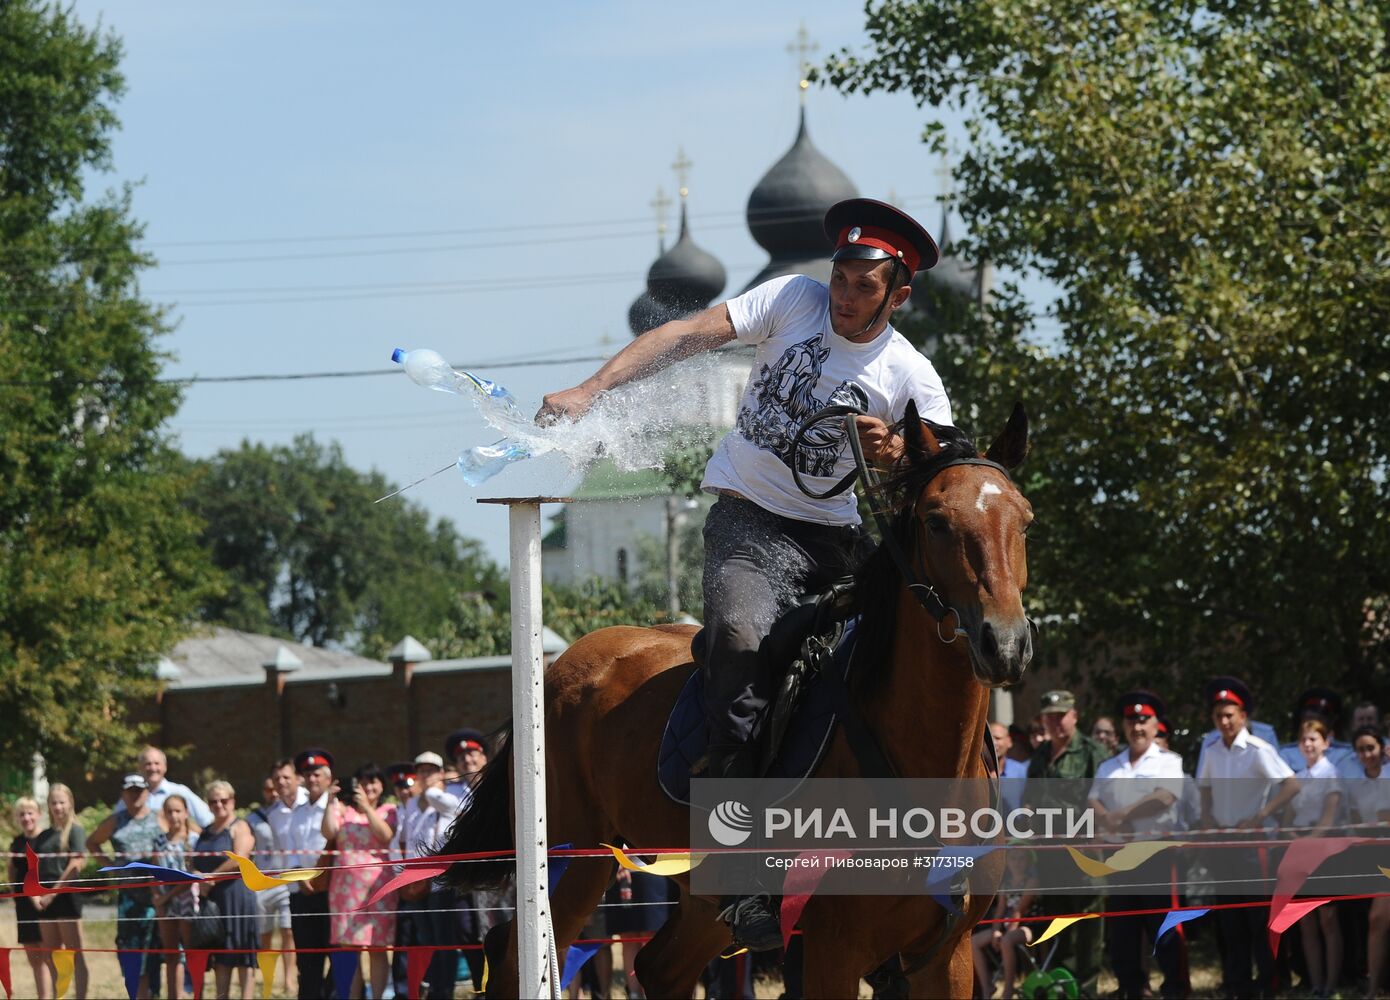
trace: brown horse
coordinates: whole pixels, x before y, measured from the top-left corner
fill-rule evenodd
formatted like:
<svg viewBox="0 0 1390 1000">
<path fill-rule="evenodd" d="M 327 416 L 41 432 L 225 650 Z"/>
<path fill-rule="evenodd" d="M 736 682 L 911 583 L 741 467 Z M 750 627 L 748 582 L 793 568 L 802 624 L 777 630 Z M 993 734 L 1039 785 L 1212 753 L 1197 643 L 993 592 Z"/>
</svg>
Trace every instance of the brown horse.
<svg viewBox="0 0 1390 1000">
<path fill-rule="evenodd" d="M 1017 682 L 1032 657 L 1031 634 L 1020 597 L 1026 582 L 1025 531 L 1032 518 L 1030 505 L 1005 474 L 987 465 L 960 462 L 980 456 L 958 430 L 922 422 L 911 405 L 901 426 L 907 455 L 880 495 L 894 516 L 895 534 L 919 573 L 928 576 L 968 633 L 960 642 L 912 597 L 884 546 L 864 564 L 858 584 L 862 614 L 850 694 L 899 776 L 984 778 L 981 744 L 987 719 L 988 688 Z M 603 628 L 576 641 L 549 669 L 545 679 L 549 842 L 586 847 L 622 841 L 635 847 L 675 847 L 689 843 L 689 811 L 665 798 L 656 781 L 656 759 L 667 717 L 692 667 L 690 643 L 695 627 Z M 813 897 L 803 912 L 805 996 L 854 997 L 859 980 L 896 954 L 903 958 L 913 996 L 969 997 L 972 987 L 970 931 L 988 908 L 990 896 L 968 896 L 956 921 L 927 896 Z M 688 876 L 680 876 L 681 900 L 670 918 L 637 956 L 638 979 L 652 997 L 689 997 L 704 966 L 731 944 L 715 900 L 690 894 Z M 439 850 L 444 854 L 512 848 L 511 754 L 504 748 L 487 768 L 471 803 Z M 562 956 L 600 902 L 615 870 L 610 859 L 575 858 L 550 898 L 556 946 Z M 515 926 L 489 934 L 490 996 L 517 995 Z M 1020 405 L 985 457 L 1009 469 L 1024 459 L 1028 422 Z M 510 862 L 454 864 L 447 879 L 459 889 L 494 885 L 513 869 Z M 819 778 L 852 778 L 860 773 L 841 727 L 815 775 Z"/>
</svg>

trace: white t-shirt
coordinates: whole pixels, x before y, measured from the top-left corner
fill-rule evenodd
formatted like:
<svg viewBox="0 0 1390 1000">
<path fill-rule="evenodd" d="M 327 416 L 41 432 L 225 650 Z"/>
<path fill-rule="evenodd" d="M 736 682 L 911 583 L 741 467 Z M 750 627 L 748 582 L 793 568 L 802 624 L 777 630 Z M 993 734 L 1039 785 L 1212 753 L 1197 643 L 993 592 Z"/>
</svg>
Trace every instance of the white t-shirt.
<svg viewBox="0 0 1390 1000">
<path fill-rule="evenodd" d="M 1390 814 L 1390 767 L 1383 767 L 1378 777 L 1374 779 L 1367 777 L 1364 770 L 1358 766 L 1358 776 L 1353 778 L 1341 777 L 1341 781 L 1347 793 L 1352 812 L 1352 821 L 1362 824 L 1373 824 L 1378 822 L 1381 815 Z"/>
<path fill-rule="evenodd" d="M 806 418 L 831 404 L 856 404 L 867 414 L 891 424 L 901 418 L 909 399 L 915 400 L 920 417 L 942 424 L 952 424 L 951 406 L 940 379 L 930 362 L 890 326 L 872 341 L 857 345 L 834 333 L 830 323 L 828 287 L 808 277 L 796 275 L 773 279 L 727 302 L 737 340 L 757 348 L 753 368 L 740 405 L 736 427 L 723 438 L 707 466 L 702 486 L 706 490 L 724 488 L 736 491 L 773 513 L 804 521 L 840 525 L 859 524 L 855 493 L 849 490 L 834 498 L 816 501 L 802 493 L 791 475 L 792 443 Z M 854 468 L 842 421 L 825 421 L 808 436 L 799 456 L 801 476 L 809 488 L 823 492 Z"/>
<path fill-rule="evenodd" d="M 1326 797 L 1342 791 L 1334 764 L 1324 755 L 1316 763 L 1297 772 L 1300 788 L 1292 803 L 1293 812 L 1289 824 L 1294 827 L 1313 827 L 1322 819 Z M 1338 816 L 1334 813 L 1334 822 Z"/>
<path fill-rule="evenodd" d="M 1274 746 L 1242 729 L 1229 747 L 1219 737 L 1215 743 L 1205 749 L 1200 760 L 1197 782 L 1200 787 L 1212 789 L 1212 817 L 1221 828 L 1232 828 L 1255 815 L 1263 808 L 1272 785 L 1283 782 L 1295 772 L 1280 758 Z"/>
<path fill-rule="evenodd" d="M 1181 829 L 1180 812 L 1185 780 L 1181 755 L 1162 749 L 1152 742 L 1138 761 L 1130 762 L 1130 751 L 1127 747 L 1098 767 L 1088 798 L 1100 802 L 1108 812 L 1126 808 L 1161 788 L 1173 793 L 1175 801 L 1162 811 L 1130 819 L 1130 828 L 1136 833 L 1159 833 Z"/>
</svg>

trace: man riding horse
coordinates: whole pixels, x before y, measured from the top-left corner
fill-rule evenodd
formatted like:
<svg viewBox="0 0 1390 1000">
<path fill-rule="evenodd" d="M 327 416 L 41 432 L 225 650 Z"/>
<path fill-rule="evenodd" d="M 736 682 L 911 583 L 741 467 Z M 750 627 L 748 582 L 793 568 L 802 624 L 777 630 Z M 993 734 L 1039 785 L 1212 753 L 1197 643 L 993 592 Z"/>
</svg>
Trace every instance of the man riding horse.
<svg viewBox="0 0 1390 1000">
<path fill-rule="evenodd" d="M 688 318 L 671 321 L 635 339 L 581 385 L 545 396 L 537 421 L 583 416 L 602 392 L 653 373 L 673 363 L 737 340 L 757 350 L 734 430 L 724 436 L 707 467 L 701 488 L 718 495 L 705 524 L 704 607 L 707 638 L 704 692 L 710 747 L 699 777 L 756 777 L 755 737 L 772 694 L 772 668 L 759 649 L 773 622 L 801 593 L 817 591 L 852 572 L 867 549 L 853 491 L 822 499 L 811 499 L 796 485 L 793 466 L 802 479 L 826 488 L 855 468 L 842 425 L 822 424 L 808 436 L 809 446 L 793 451 L 793 442 L 805 419 L 828 405 L 851 404 L 864 411 L 854 422 L 866 461 L 887 466 L 903 456 L 904 440 L 891 429 L 912 401 L 921 417 L 941 425 L 952 423 L 949 399 L 932 364 L 890 325 L 893 314 L 908 301 L 913 273 L 934 266 L 940 254 L 930 235 L 903 211 L 872 199 L 851 199 L 832 206 L 823 225 L 835 248 L 829 286 L 802 275 L 779 277 Z M 722 913 L 738 942 L 758 951 L 782 946 L 781 932 L 765 896 L 732 900 Z"/>
</svg>

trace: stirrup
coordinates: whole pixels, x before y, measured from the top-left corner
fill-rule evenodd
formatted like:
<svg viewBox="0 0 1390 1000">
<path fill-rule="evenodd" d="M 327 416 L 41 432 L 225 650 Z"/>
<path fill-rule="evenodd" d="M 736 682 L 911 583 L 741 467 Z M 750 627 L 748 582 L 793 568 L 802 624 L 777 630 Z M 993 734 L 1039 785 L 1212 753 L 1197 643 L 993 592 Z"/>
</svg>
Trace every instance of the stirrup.
<svg viewBox="0 0 1390 1000">
<path fill-rule="evenodd" d="M 725 897 L 720 901 L 727 904 L 719 914 L 719 918 L 729 926 L 734 942 L 753 952 L 777 950 L 783 946 L 783 939 L 778 915 L 773 908 L 771 896 L 764 893 L 737 897 Z"/>
</svg>

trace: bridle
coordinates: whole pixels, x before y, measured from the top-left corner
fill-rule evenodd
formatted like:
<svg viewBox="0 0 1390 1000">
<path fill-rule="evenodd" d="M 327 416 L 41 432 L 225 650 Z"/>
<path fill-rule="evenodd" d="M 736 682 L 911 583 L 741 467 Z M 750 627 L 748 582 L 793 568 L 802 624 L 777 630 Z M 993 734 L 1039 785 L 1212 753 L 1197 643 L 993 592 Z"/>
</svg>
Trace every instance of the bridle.
<svg viewBox="0 0 1390 1000">
<path fill-rule="evenodd" d="M 794 481 L 803 494 L 812 499 L 827 499 L 838 496 L 851 488 L 857 479 L 861 478 L 870 491 L 878 486 L 879 480 L 865 460 L 854 419 L 864 413 L 857 406 L 840 404 L 827 407 L 813 414 L 802 424 L 793 441 L 791 466 Z M 844 429 L 856 466 L 828 490 L 818 493 L 809 488 L 803 480 L 796 459 L 803 440 L 810 428 L 823 421 L 843 417 Z M 881 545 L 888 551 L 909 590 L 924 609 L 935 618 L 939 638 L 947 644 L 959 637 L 969 635 L 959 612 L 945 603 L 936 587 L 924 573 L 918 573 L 900 544 L 890 521 L 875 505 L 872 511 L 881 536 Z M 923 484 L 923 488 L 945 469 L 965 465 L 985 466 L 1001 473 L 1012 483 L 1012 478 L 1006 468 L 990 459 L 977 457 L 960 457 L 946 460 L 937 465 Z M 953 614 L 957 624 L 950 632 L 950 638 L 942 634 L 942 627 Z"/>
</svg>

